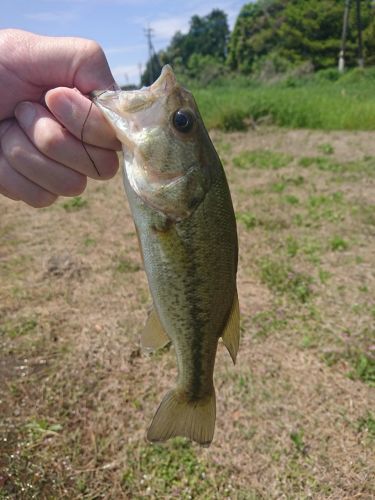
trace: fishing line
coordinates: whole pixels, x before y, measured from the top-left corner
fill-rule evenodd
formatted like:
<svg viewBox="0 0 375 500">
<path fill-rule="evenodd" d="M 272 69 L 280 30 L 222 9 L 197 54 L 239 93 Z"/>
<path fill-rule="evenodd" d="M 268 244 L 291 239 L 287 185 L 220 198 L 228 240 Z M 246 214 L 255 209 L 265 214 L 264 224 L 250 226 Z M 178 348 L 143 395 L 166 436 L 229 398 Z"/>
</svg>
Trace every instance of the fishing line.
<svg viewBox="0 0 375 500">
<path fill-rule="evenodd" d="M 81 142 L 84 149 L 91 162 L 100 178 L 101 175 L 94 161 L 85 145 L 84 140 L 84 128 L 86 124 L 92 109 L 93 103 L 93 101 L 91 101 L 89 109 L 85 119 L 82 126 L 81 131 Z"/>
<path fill-rule="evenodd" d="M 101 177 L 101 175 L 94 161 L 85 145 L 84 140 L 84 129 L 90 115 L 92 109 L 93 103 L 93 101 L 91 101 L 89 109 L 82 126 L 81 131 L 81 142 L 83 147 L 85 151 L 96 171 L 99 177 Z M 107 91 L 107 90 L 102 91 L 97 97 L 99 97 Z M 117 86 L 113 85 L 110 87 L 117 88 L 115 87 Z"/>
</svg>

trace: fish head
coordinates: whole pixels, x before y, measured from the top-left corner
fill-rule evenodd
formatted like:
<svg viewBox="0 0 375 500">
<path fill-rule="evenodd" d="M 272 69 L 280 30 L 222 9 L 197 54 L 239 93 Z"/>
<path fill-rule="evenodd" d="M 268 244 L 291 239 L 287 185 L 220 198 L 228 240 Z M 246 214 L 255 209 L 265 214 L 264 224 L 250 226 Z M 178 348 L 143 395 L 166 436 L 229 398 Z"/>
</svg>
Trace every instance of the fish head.
<svg viewBox="0 0 375 500">
<path fill-rule="evenodd" d="M 203 200 L 210 187 L 211 181 L 211 167 L 216 153 L 212 145 L 192 94 L 178 83 L 170 66 L 165 66 L 159 78 L 149 87 L 132 91 L 109 91 L 97 94 L 94 101 L 114 128 L 118 138 L 123 144 L 125 176 L 132 188 L 145 203 L 173 220 L 178 221 L 190 216 Z"/>
</svg>

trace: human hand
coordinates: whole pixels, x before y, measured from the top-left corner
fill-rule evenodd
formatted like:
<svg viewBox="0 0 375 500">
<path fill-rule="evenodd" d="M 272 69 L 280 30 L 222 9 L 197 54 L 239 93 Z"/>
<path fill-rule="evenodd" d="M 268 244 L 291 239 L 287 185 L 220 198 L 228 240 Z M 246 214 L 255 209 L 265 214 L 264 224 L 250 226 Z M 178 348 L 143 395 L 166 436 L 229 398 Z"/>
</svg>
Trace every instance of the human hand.
<svg viewBox="0 0 375 500">
<path fill-rule="evenodd" d="M 46 37 L 18 30 L 0 30 L 0 193 L 14 200 L 21 200 L 34 207 L 44 207 L 53 203 L 59 195 L 76 196 L 85 190 L 88 176 L 95 179 L 107 179 L 113 176 L 118 168 L 118 158 L 116 153 L 121 147 L 113 131 L 96 106 L 92 106 L 88 117 L 91 101 L 85 96 L 93 90 L 110 88 L 115 84 L 102 49 L 93 41 L 78 38 Z M 86 119 L 83 136 L 88 155 L 81 141 L 82 127 Z"/>
</svg>

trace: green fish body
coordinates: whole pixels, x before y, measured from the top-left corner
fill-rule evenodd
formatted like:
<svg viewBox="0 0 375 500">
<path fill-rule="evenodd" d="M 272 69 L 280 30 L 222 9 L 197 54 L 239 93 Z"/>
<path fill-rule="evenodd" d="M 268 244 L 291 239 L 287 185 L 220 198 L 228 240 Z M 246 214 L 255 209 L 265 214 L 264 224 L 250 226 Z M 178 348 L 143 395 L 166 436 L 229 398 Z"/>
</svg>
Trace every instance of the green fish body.
<svg viewBox="0 0 375 500">
<path fill-rule="evenodd" d="M 216 410 L 213 374 L 218 341 L 221 336 L 235 362 L 239 341 L 239 311 L 236 284 L 238 252 L 236 225 L 230 193 L 223 168 L 204 126 L 192 95 L 177 84 L 172 70 L 167 65 L 157 81 L 150 88 L 129 92 L 107 92 L 94 99 L 115 129 L 124 146 L 124 183 L 135 224 L 154 306 L 142 335 L 142 343 L 145 348 L 155 349 L 172 341 L 176 353 L 178 368 L 177 386 L 165 396 L 155 415 L 147 434 L 149 441 L 164 441 L 174 436 L 185 436 L 203 445 L 208 445 L 213 439 Z"/>
</svg>

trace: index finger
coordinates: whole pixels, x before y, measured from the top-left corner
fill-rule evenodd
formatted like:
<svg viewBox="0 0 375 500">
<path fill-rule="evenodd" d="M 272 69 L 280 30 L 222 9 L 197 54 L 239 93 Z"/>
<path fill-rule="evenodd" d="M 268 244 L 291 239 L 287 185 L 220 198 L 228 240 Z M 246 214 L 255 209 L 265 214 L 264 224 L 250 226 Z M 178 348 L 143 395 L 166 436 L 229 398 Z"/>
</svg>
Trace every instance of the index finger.
<svg viewBox="0 0 375 500">
<path fill-rule="evenodd" d="M 64 87 L 58 87 L 47 92 L 45 96 L 45 101 L 47 106 L 50 111 L 67 130 L 78 139 L 83 139 L 85 143 L 106 149 L 121 150 L 121 144 L 116 137 L 114 130 L 97 107 L 93 105 L 91 101 L 77 90 Z"/>
</svg>

